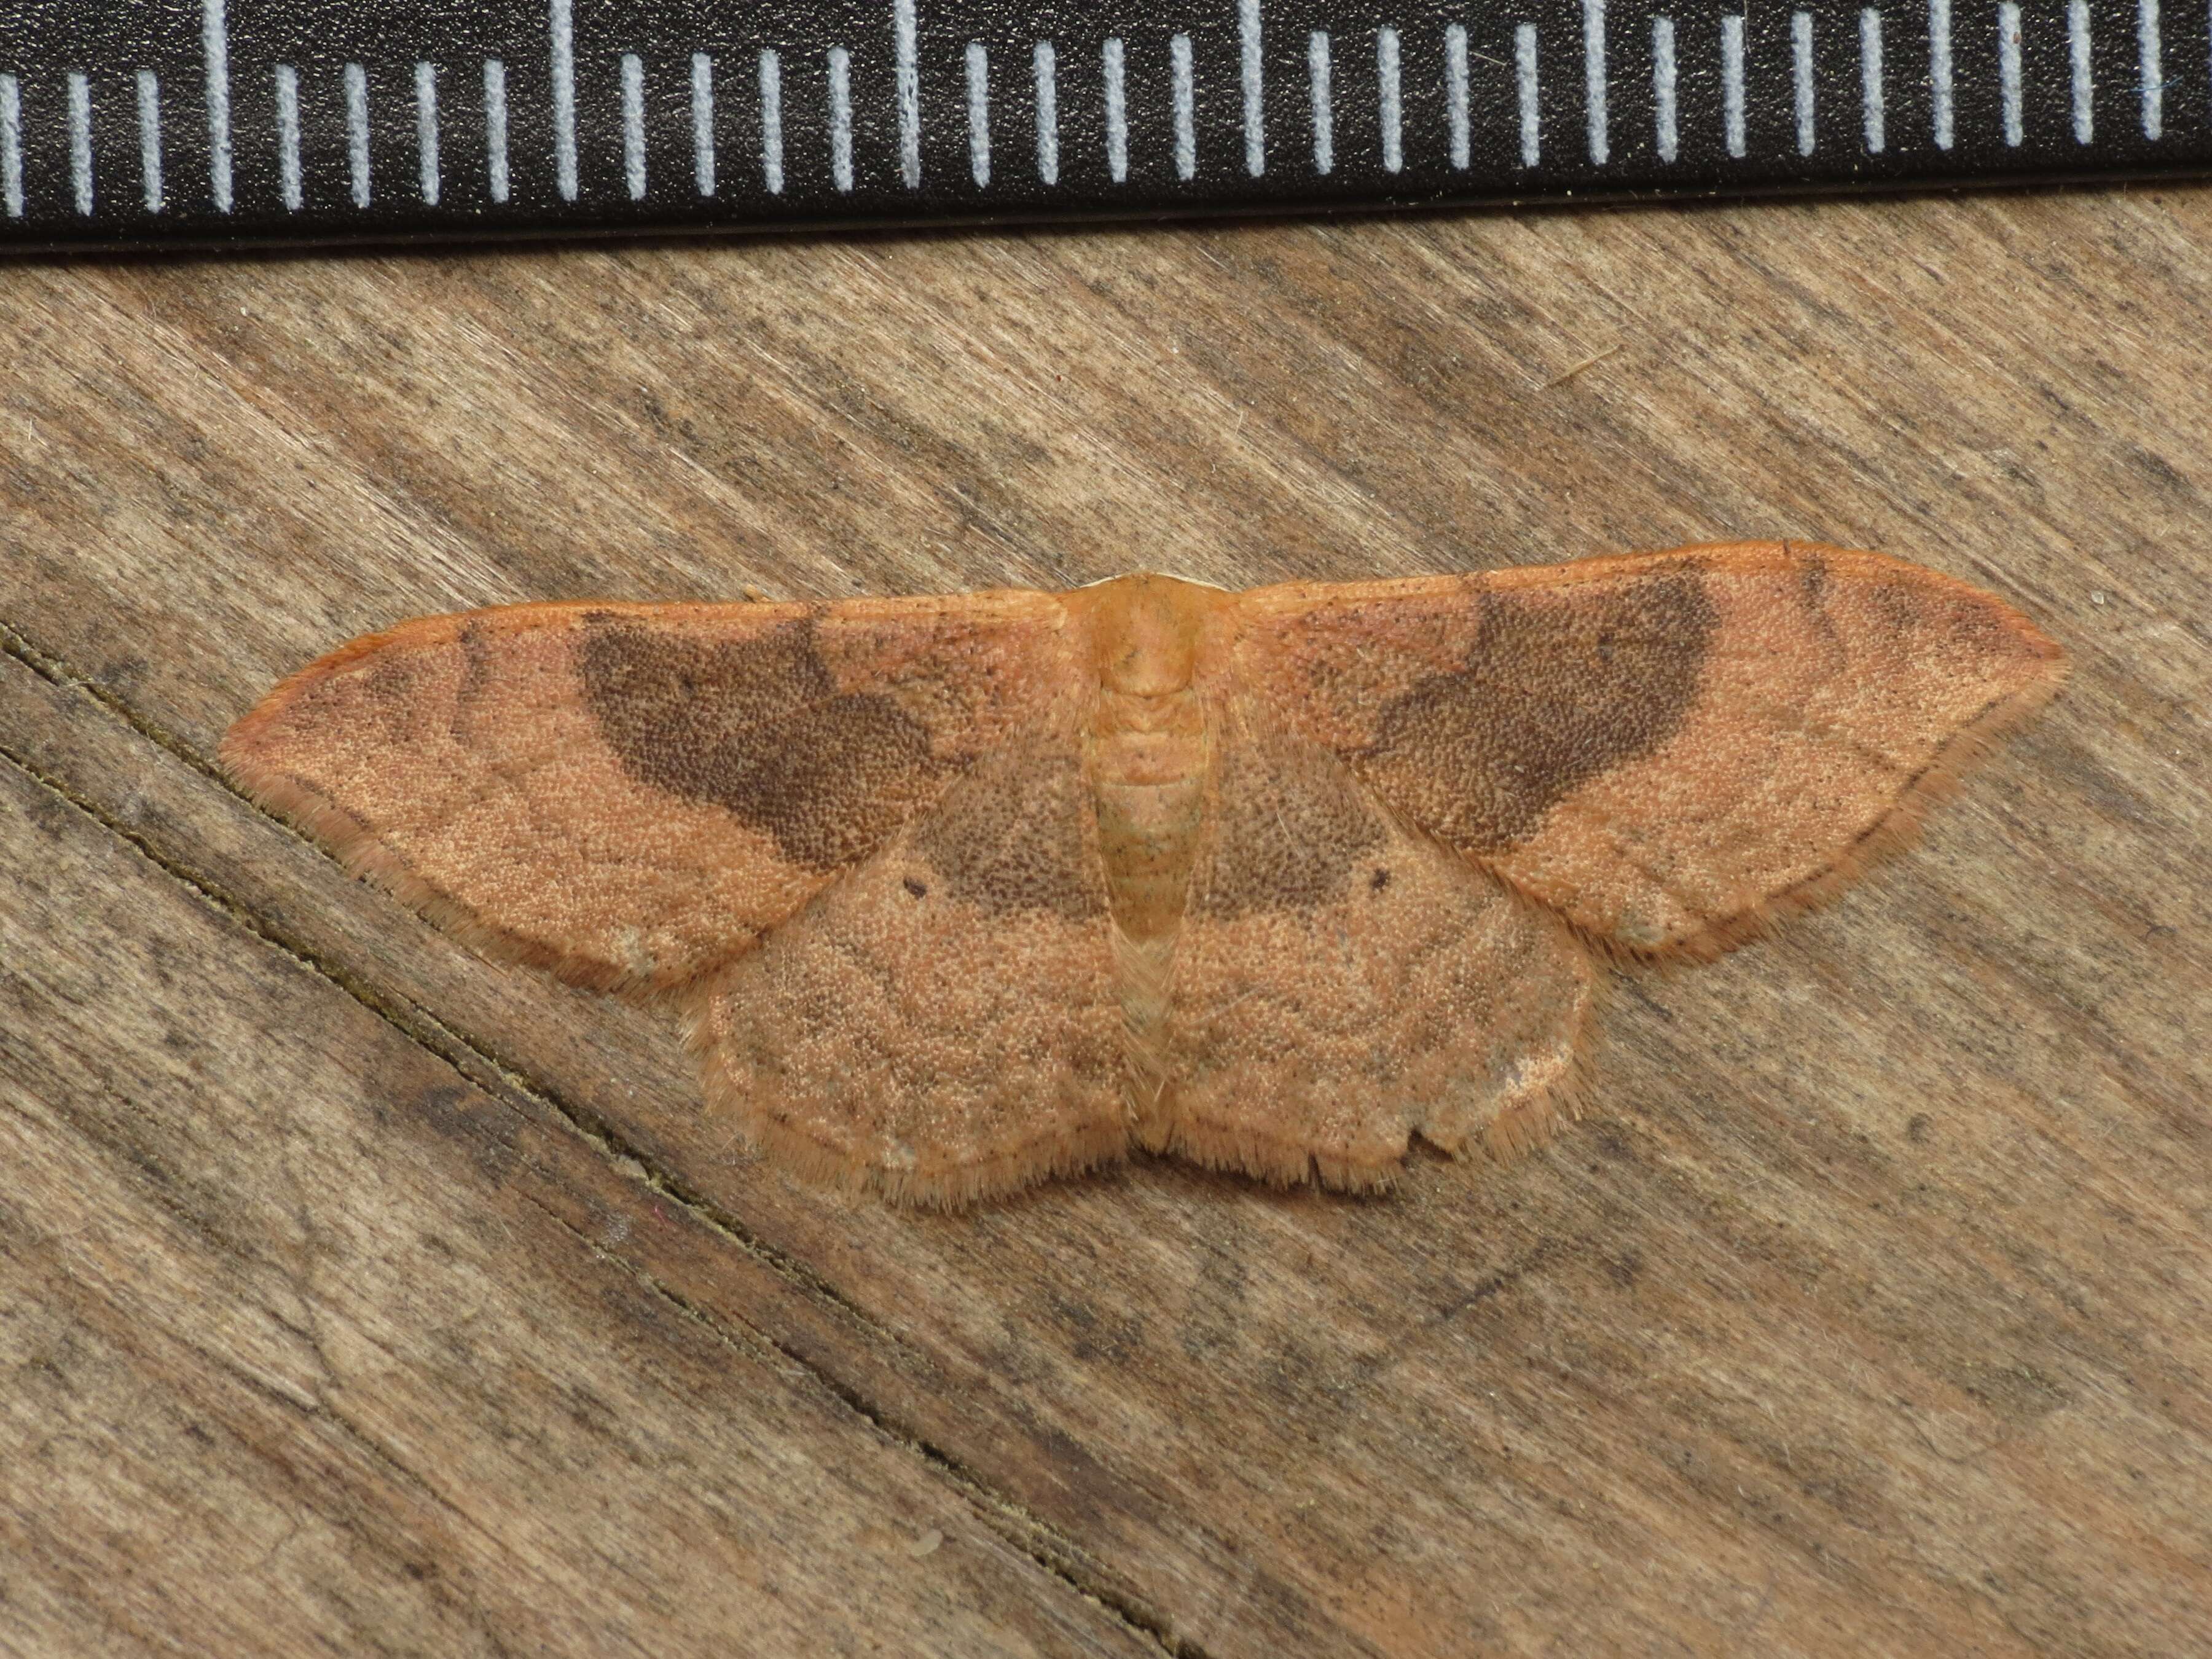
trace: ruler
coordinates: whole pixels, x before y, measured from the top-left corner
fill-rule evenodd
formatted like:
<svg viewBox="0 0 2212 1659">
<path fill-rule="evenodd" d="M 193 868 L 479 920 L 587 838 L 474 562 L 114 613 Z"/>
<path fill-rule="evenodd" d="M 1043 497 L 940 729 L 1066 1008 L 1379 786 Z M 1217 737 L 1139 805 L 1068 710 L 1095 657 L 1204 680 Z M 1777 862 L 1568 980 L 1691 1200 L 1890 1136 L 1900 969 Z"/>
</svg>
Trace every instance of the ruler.
<svg viewBox="0 0 2212 1659">
<path fill-rule="evenodd" d="M 1151 0 L 1127 6 L 1051 0 L 0 0 L 0 248 L 229 245 L 1254 211 L 2136 177 L 2204 172 L 2212 158 L 2212 46 L 2203 0 L 1886 0 L 1877 4 L 1595 0 Z"/>
</svg>

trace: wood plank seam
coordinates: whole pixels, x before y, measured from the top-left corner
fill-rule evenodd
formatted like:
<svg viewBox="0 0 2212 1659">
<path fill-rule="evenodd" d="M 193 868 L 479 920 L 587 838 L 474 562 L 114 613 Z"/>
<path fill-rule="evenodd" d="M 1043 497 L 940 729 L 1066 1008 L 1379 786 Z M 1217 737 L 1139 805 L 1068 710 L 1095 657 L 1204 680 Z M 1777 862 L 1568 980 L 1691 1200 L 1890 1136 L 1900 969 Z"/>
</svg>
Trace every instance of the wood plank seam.
<svg viewBox="0 0 2212 1659">
<path fill-rule="evenodd" d="M 558 1116 L 618 1165 L 631 1165 L 648 1187 L 685 1209 L 735 1247 L 817 1299 L 874 1342 L 906 1350 L 909 1346 L 804 1263 L 754 1235 L 735 1215 L 692 1190 L 596 1114 L 571 1103 L 490 1044 L 456 1028 L 416 1002 L 400 1008 L 302 941 L 286 937 L 189 868 L 12 751 L 7 751 L 22 769 L 137 848 L 168 873 L 200 891 L 264 939 L 337 985 L 405 1036 L 492 1093 L 514 1091 Z M 206 758 L 30 640 L 19 628 L 0 617 L 0 649 L 49 683 L 82 695 L 98 708 L 234 799 L 289 837 L 322 852 L 284 821 L 262 811 L 240 793 Z"/>
<path fill-rule="evenodd" d="M 1203 1647 L 1173 1632 L 1171 1619 L 1102 1583 L 1085 1570 L 1086 1554 L 1014 1500 L 999 1494 L 957 1459 L 931 1442 L 906 1431 L 849 1387 L 764 1333 L 758 1334 L 759 1353 L 750 1352 L 713 1315 L 641 1267 L 612 1252 L 556 1214 L 552 1218 L 595 1255 L 635 1279 L 705 1329 L 713 1339 L 764 1361 L 776 1357 L 799 1367 L 805 1379 L 862 1419 L 882 1441 L 918 1459 L 960 1494 L 983 1524 L 1073 1592 L 1109 1612 L 1133 1633 L 1147 1638 L 1171 1659 L 1210 1659 Z"/>
<path fill-rule="evenodd" d="M 344 990 L 409 1039 L 510 1107 L 526 1100 L 586 1140 L 618 1169 L 625 1169 L 744 1255 L 784 1279 L 872 1342 L 921 1361 L 910 1346 L 800 1262 L 754 1237 L 736 1216 L 691 1190 L 597 1115 L 577 1106 L 484 1043 L 412 1001 L 399 1006 L 306 944 L 276 928 L 182 860 L 171 855 L 11 748 L 0 744 L 0 755 L 133 846 L 153 862 L 264 939 Z M 0 621 L 0 648 L 50 682 L 85 696 L 98 708 L 175 757 L 289 837 L 297 838 L 289 826 L 255 810 L 188 747 L 167 740 L 112 697 L 67 672 Z"/>
<path fill-rule="evenodd" d="M 389 1562 L 386 1571 L 412 1583 L 433 1603 L 439 1618 L 471 1621 L 483 1639 L 466 1645 L 495 1653 L 513 1648 L 511 1610 L 517 1600 L 525 1604 L 552 1605 L 565 1587 L 542 1569 L 548 1558 L 532 1544 L 565 1536 L 573 1546 L 575 1534 L 526 1528 L 516 1537 L 507 1525 L 518 1515 L 537 1512 L 526 1486 L 520 1494 L 493 1468 L 449 1462 L 426 1449 L 437 1441 L 436 1428 L 418 1437 L 416 1425 L 434 1418 L 448 1421 L 437 1411 L 374 1416 L 379 1376 L 420 1389 L 453 1384 L 447 1397 L 465 1396 L 499 1421 L 514 1421 L 510 1402 L 550 1383 L 555 1398 L 605 1420 L 607 1450 L 629 1455 L 624 1497 L 655 1490 L 651 1477 L 665 1468 L 681 1478 L 659 1483 L 709 1514 L 757 1516 L 780 1501 L 754 1481 L 755 1505 L 729 1505 L 730 1486 L 680 1452 L 672 1462 L 653 1455 L 667 1448 L 623 1437 L 617 1425 L 658 1422 L 653 1401 L 660 1397 L 683 1401 L 699 1435 L 712 1437 L 720 1431 L 698 1419 L 704 1388 L 714 1389 L 723 1419 L 751 1423 L 746 1401 L 763 1394 L 785 1402 L 781 1419 L 772 1414 L 761 1425 L 789 1445 L 792 1402 L 804 1402 L 799 1420 L 830 1430 L 830 1443 L 844 1447 L 844 1464 L 864 1461 L 870 1468 L 890 1473 L 893 1490 L 905 1492 L 904 1503 L 878 1513 L 890 1518 L 890 1526 L 857 1541 L 862 1550 L 888 1550 L 896 1559 L 901 1541 L 900 1520 L 926 1510 L 939 1518 L 942 1539 L 957 1536 L 969 1543 L 962 1560 L 922 1571 L 924 1581 L 950 1568 L 951 1580 L 967 1587 L 965 1595 L 939 1589 L 933 1597 L 949 1626 L 991 1621 L 999 1610 L 989 1584 L 977 1583 L 975 1573 L 1012 1575 L 1028 1601 L 1040 1604 L 1031 1627 L 1076 1636 L 1095 1631 L 1096 1637 L 1072 1645 L 1054 1645 L 1048 1651 L 1154 1652 L 1158 1645 L 1117 1624 L 1092 1599 L 1067 1597 L 1062 1583 L 1036 1572 L 965 1493 L 946 1487 L 896 1449 L 873 1441 L 805 1377 L 782 1367 L 733 1366 L 724 1333 L 684 1335 L 695 1328 L 668 1318 L 667 1304 L 601 1252 L 568 1260 L 567 1267 L 558 1258 L 557 1236 L 545 1234 L 538 1212 L 542 1206 L 500 1202 L 516 1194 L 501 1171 L 434 1167 L 440 1147 L 394 1148 L 395 1162 L 410 1165 L 418 1183 L 415 1226 L 404 1231 L 429 1242 L 433 1258 L 454 1253 L 442 1250 L 443 1223 L 451 1216 L 453 1194 L 473 1193 L 480 1213 L 501 1215 L 496 1242 L 480 1232 L 473 1239 L 480 1258 L 486 1247 L 495 1254 L 514 1237 L 514 1222 L 538 1242 L 507 1258 L 523 1264 L 513 1292 L 534 1302 L 532 1284 L 585 1292 L 581 1302 L 566 1299 L 550 1315 L 568 1323 L 567 1364 L 512 1368 L 516 1349 L 495 1340 L 483 1356 L 465 1339 L 453 1351 L 428 1352 L 404 1340 L 389 1345 L 386 1332 L 364 1328 L 335 1306 L 331 1310 L 345 1328 L 344 1337 L 328 1352 L 322 1345 L 325 1270 L 345 1258 L 346 1224 L 362 1212 L 346 1210 L 347 1195 L 322 1188 L 325 1199 L 334 1199 L 336 1230 L 324 1237 L 319 1224 L 310 1223 L 303 1176 L 282 1146 L 266 1146 L 249 1118 L 244 1125 L 250 1139 L 227 1152 L 216 1140 L 198 1143 L 218 1154 L 215 1168 L 197 1163 L 198 1195 L 215 1200 L 207 1207 L 187 1199 L 180 1204 L 160 1204 L 158 1188 L 180 1173 L 184 1164 L 148 1152 L 118 1121 L 161 1112 L 161 1102 L 190 1097 L 146 1091 L 141 1073 L 116 1067 L 112 1050 L 70 1044 L 107 1004 L 100 980 L 111 972 L 139 988 L 161 979 L 172 946 L 220 969 L 201 984 L 221 984 L 234 1013 L 239 1003 L 260 1004 L 264 995 L 294 1012 L 294 1019 L 267 1029 L 273 1032 L 311 1024 L 368 1033 L 366 1050 L 407 1078 L 401 1092 L 435 1097 L 474 1097 L 475 1112 L 489 1117 L 483 1097 L 477 1091 L 441 1085 L 442 1062 L 423 1065 L 389 1041 L 389 1032 L 374 1020 L 362 1020 L 332 1000 L 315 978 L 297 978 L 211 913 L 199 896 L 179 891 L 161 878 L 167 873 L 131 855 L 138 850 L 99 832 L 104 826 L 66 801 L 36 786 L 17 787 L 21 769 L 0 769 L 0 782 L 15 810 L 2 814 L 17 832 L 12 843 L 33 866 L 28 883 L 32 931 L 9 905 L 9 937 L 15 947 L 29 946 L 21 982 L 29 996 L 26 1006 L 51 1012 L 66 1035 L 58 1045 L 43 1041 L 34 1024 L 26 1053 L 35 1093 L 22 1097 L 21 1114 L 6 1114 L 11 1128 L 29 1132 L 10 1136 L 9 1147 L 24 1146 L 31 1192 L 37 1194 L 40 1176 L 60 1174 L 59 1186 L 78 1196 L 103 1192 L 108 1214 L 139 1218 L 133 1221 L 94 1223 L 82 1229 L 40 1224 L 45 1216 L 21 1219 L 40 1271 L 30 1279 L 28 1304 L 48 1313 L 48 1340 L 32 1347 L 32 1370 L 56 1386 L 48 1395 L 63 1391 L 81 1366 L 99 1364 L 75 1346 L 75 1332 L 82 1329 L 86 1349 L 123 1353 L 134 1376 L 148 1378 L 135 1419 L 163 1421 L 193 1449 L 246 1443 L 264 1450 L 261 1464 L 271 1492 L 261 1509 L 264 1522 L 303 1522 L 358 1541 Z M 115 1530 L 76 1523 L 65 1493 L 55 1504 L 1 1504 L 0 1528 L 33 1545 L 32 1573 L 43 1570 L 58 1583 L 88 1550 L 87 1539 L 130 1534 L 130 1520 Z M 387 1120 L 377 1090 L 313 1060 L 293 1073 L 294 1090 L 261 1097 L 263 1121 L 299 1097 L 301 1078 L 319 1098 L 300 1103 L 313 1121 L 336 1127 L 325 1109 L 333 1103 L 356 1115 L 337 1120 L 342 1137 L 356 1123 L 373 1127 Z M 211 1303 L 248 1312 L 245 1322 L 143 1318 L 148 1283 L 135 1256 L 118 1272 L 118 1261 L 89 1241 L 146 1237 L 164 1266 L 149 1271 L 158 1280 L 165 1267 L 198 1307 L 204 1286 Z M 371 1414 L 364 1419 L 419 1468 L 422 1479 L 440 1479 L 444 1494 L 422 1495 L 414 1479 L 393 1481 L 387 1457 L 354 1449 L 354 1441 L 323 1430 L 312 1409 L 326 1388 L 359 1390 Z M 241 1152 L 250 1162 L 267 1149 L 276 1181 L 291 1189 L 258 1211 L 261 1224 L 243 1230 L 225 1225 L 220 1218 L 225 1164 L 235 1168 Z M 148 1649 L 174 1644 L 173 1613 L 188 1622 L 192 1613 L 157 1595 L 134 1594 L 136 1583 L 116 1587 L 125 1609 L 143 1616 L 121 1629 Z M 746 1557 L 707 1554 L 723 1534 L 717 1527 L 666 1538 L 661 1565 L 668 1552 L 690 1560 L 690 1571 L 736 1563 L 736 1606 L 744 1607 Z M 45 937 L 66 937 L 77 907 L 102 915 L 105 950 L 98 957 L 67 960 L 67 946 L 49 957 Z M 599 1512 L 599 1499 L 623 1501 L 598 1484 L 603 1465 L 592 1454 L 566 1463 L 564 1472 L 581 1481 L 583 1504 L 572 1498 L 544 1511 L 556 1518 Z M 538 1432 L 529 1428 L 503 1438 L 527 1443 L 506 1468 L 526 1475 L 549 1473 Z M 163 1562 L 190 1560 L 198 1534 L 180 1536 L 175 1528 L 146 1530 Z M 510 1622 L 488 1618 L 483 1597 L 471 1593 L 471 1572 L 496 1580 L 510 1605 Z M 638 1392 L 621 1395 L 624 1407 L 611 1407 L 590 1382 L 605 1384 L 613 1366 L 640 1384 Z M 133 1449 L 112 1436 L 100 1441 L 102 1470 L 111 1470 Z M 303 1491 L 301 1463 L 344 1477 L 330 1487 Z M 898 1643 L 927 1650 L 998 1650 L 996 1643 Z M 243 1573 L 225 1574 L 249 1592 L 263 1589 L 252 1554 L 243 1556 Z M 38 867 L 53 861 L 67 863 L 75 880 L 67 884 L 40 880 Z M 373 1636 L 394 1629 L 388 1603 L 364 1616 Z M 330 1142 L 307 1150 L 304 1162 L 321 1161 L 326 1169 L 345 1155 Z M 77 1582 L 67 1593 L 95 1618 L 108 1611 Z M 510 1300 L 501 1311 L 509 1328 L 541 1328 Z M 256 1341 L 257 1329 L 274 1326 L 297 1345 L 286 1364 L 288 1343 Z M 874 1618 L 870 1601 L 846 1601 L 854 1620 L 870 1626 Z M 197 1610 L 228 1593 L 220 1581 L 202 1585 Z M 712 1651 L 726 1642 L 726 1621 L 696 1645 Z M 151 944 L 145 952 L 132 945 L 149 906 Z M 748 1456 L 748 1463 L 771 1478 L 797 1472 Z M 635 1607 L 608 1612 L 611 1620 L 668 1610 Z M 457 1528 L 447 1519 L 447 1510 L 465 1510 L 476 1524 Z M 41 1444 L 77 1438 L 73 1421 Z M 286 1546 L 298 1527 L 262 1553 L 262 1565 Z M 152 1486 L 173 1498 L 179 1490 L 155 1473 Z M 902 1553 L 917 1559 L 936 1549 L 934 1541 L 920 1550 L 908 1541 Z M 436 1206 L 428 1213 L 433 1231 L 422 1231 L 422 1197 Z M 733 1392 L 719 1387 L 723 1379 L 751 1376 Z M 605 1627 L 596 1622 L 570 1623 L 569 1629 L 595 1632 Z M 296 1140 L 283 1126 L 272 1125 L 278 1143 Z M 629 1578 L 618 1558 L 606 1577 Z M 586 1557 L 584 1578 L 606 1556 Z M 80 1178 L 78 1167 L 108 1174 L 103 1185 L 97 1176 Z M 673 1376 L 655 1361 L 656 1350 L 677 1370 Z M 155 1458 L 158 1471 L 173 1468 L 174 1458 Z M 736 1444 L 748 1444 L 746 1427 L 735 1429 Z M 557 1406 L 537 1416 L 571 1417 Z M 23 1277 L 13 1275 L 10 1291 L 20 1293 Z M 642 1352 L 634 1343 L 640 1332 L 649 1338 Z M 436 1273 L 405 1283 L 430 1285 Z M 872 1484 L 874 1492 L 884 1489 L 880 1473 Z M 304 1310 L 289 1306 L 291 1298 L 306 1298 Z M 438 1563 L 461 1562 L 452 1574 Z M 89 1087 L 71 1072 L 88 1071 Z M 693 1556 L 690 1539 L 696 1535 L 700 1553 Z M 245 1418 L 263 1426 L 256 1437 Z M 691 1389 L 680 1388 L 687 1367 Z M 597 1342 L 603 1328 L 613 1345 Z M 69 1482 L 33 1483 L 53 1489 Z M 871 1484 L 853 1488 L 866 1498 Z M 620 1599 L 613 1583 L 606 1601 Z"/>
<path fill-rule="evenodd" d="M 463 1509 L 431 1486 L 379 1438 L 350 1419 L 325 1396 L 306 1403 L 298 1396 L 211 1350 L 205 1356 L 252 1390 L 308 1416 L 328 1421 L 374 1462 L 496 1549 L 500 1541 Z M 168 861 L 136 836 L 12 752 L 0 752 L 0 757 L 30 781 L 120 841 L 185 889 L 198 901 L 264 945 L 291 958 L 298 966 L 344 991 L 343 985 L 254 925 L 250 916 Z M 771 1359 L 774 1347 L 764 1340 L 749 1348 L 709 1321 L 704 1321 L 720 1340 L 763 1364 Z M 611 1264 L 651 1283 L 649 1275 L 610 1255 L 588 1239 L 577 1235 L 586 1246 Z M 534 1206 L 572 1234 L 577 1230 L 533 1199 Z M 310 1331 L 305 1338 L 320 1356 L 320 1343 Z M 191 1216 L 179 1215 L 185 1224 L 193 1224 Z M 670 1297 L 684 1312 L 680 1298 Z"/>
<path fill-rule="evenodd" d="M 869 1333 L 902 1348 L 907 1346 L 836 1291 L 770 1248 L 755 1242 L 718 1206 L 692 1194 L 614 1131 L 542 1088 L 418 1005 L 410 1005 L 427 1032 L 348 972 L 287 938 L 250 910 L 15 750 L 0 744 L 0 759 L 119 840 L 241 930 L 349 996 L 398 1032 L 512 1110 L 518 1094 L 541 1106 L 610 1158 L 745 1252 L 823 1297 Z M 1171 1616 L 1103 1583 L 1081 1548 L 939 1445 L 903 1426 L 862 1392 L 757 1327 L 747 1325 L 742 1335 L 637 1263 L 613 1253 L 533 1196 L 529 1200 L 594 1255 L 629 1274 L 720 1342 L 756 1360 L 798 1369 L 806 1380 L 861 1419 L 881 1440 L 918 1459 L 958 1492 L 983 1524 L 1077 1595 L 1100 1606 L 1174 1659 L 1209 1659 L 1203 1647 L 1175 1633 Z M 50 683 L 86 694 L 106 714 L 233 794 L 236 793 L 188 746 L 155 728 L 0 619 L 0 649 Z M 351 1424 L 338 1425 L 415 1486 L 420 1480 Z"/>
</svg>

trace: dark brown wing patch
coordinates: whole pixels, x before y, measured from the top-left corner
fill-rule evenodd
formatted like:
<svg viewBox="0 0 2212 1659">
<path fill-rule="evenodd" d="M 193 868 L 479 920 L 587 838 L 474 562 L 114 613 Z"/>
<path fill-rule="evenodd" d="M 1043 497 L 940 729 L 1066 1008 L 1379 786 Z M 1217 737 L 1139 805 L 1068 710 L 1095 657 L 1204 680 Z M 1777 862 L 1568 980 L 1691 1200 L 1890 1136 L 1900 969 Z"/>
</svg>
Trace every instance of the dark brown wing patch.
<svg viewBox="0 0 2212 1659">
<path fill-rule="evenodd" d="M 1205 879 L 1193 883 L 1190 902 L 1194 915 L 1224 919 L 1257 910 L 1312 908 L 1338 902 L 1358 879 L 1373 884 L 1374 853 L 1385 843 L 1386 829 L 1374 809 L 1350 785 L 1337 763 L 1310 742 L 1247 737 L 1224 744 L 1216 759 L 1214 784 L 1209 793 L 1211 852 Z"/>
<path fill-rule="evenodd" d="M 1695 568 L 1685 567 L 1610 590 L 1499 592 L 1480 595 L 1480 623 L 1462 668 L 1425 679 L 1381 708 L 1372 746 L 1349 757 L 1360 776 L 1453 845 L 1477 853 L 1497 852 L 1526 839 L 1556 803 L 1589 779 L 1622 762 L 1650 754 L 1676 733 L 1694 702 L 1717 612 Z"/>
<path fill-rule="evenodd" d="M 417 621 L 343 647 L 285 682 L 225 738 L 223 764 L 245 787 L 325 837 L 349 860 L 480 944 L 588 985 L 678 991 L 756 946 L 761 936 L 894 835 L 1015 732 L 1028 733 L 1079 684 L 1059 604 L 1044 595 L 1005 593 L 944 601 L 855 600 L 822 607 L 532 605 Z"/>
<path fill-rule="evenodd" d="M 865 854 L 908 816 L 915 799 L 953 769 L 933 754 L 927 730 L 885 695 L 841 691 L 813 645 L 811 619 L 795 619 L 751 640 L 694 641 L 671 629 L 603 614 L 590 617 L 577 655 L 586 701 L 612 752 L 635 780 L 694 802 L 715 805 L 774 836 L 782 855 L 812 871 L 835 870 Z"/>
<path fill-rule="evenodd" d="M 1085 835 L 1094 809 L 1073 729 L 1051 733 L 1057 742 L 1026 744 L 1001 767 L 1010 781 L 988 789 L 971 783 L 954 788 L 914 830 L 913 850 L 936 878 L 908 878 L 906 890 L 918 900 L 933 890 L 991 916 L 1045 911 L 1069 921 L 1091 921 L 1105 911 L 1105 890 L 1096 848 Z"/>
</svg>

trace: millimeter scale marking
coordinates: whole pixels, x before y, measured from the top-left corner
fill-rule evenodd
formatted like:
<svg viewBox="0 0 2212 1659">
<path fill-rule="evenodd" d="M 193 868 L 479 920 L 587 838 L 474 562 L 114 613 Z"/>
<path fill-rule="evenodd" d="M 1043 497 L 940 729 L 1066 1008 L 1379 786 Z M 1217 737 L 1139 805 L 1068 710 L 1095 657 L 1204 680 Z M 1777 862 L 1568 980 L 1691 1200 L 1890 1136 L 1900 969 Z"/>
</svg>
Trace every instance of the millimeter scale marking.
<svg viewBox="0 0 2212 1659">
<path fill-rule="evenodd" d="M 301 0 L 0 1 L 0 248 L 270 243 L 1262 211 L 2174 176 L 2212 170 L 2212 0 L 1905 0 L 1753 7 L 1746 0 L 1177 0 L 1133 6 L 817 0 L 713 9 L 677 1 L 490 0 L 469 8 L 366 0 L 339 11 Z"/>
</svg>

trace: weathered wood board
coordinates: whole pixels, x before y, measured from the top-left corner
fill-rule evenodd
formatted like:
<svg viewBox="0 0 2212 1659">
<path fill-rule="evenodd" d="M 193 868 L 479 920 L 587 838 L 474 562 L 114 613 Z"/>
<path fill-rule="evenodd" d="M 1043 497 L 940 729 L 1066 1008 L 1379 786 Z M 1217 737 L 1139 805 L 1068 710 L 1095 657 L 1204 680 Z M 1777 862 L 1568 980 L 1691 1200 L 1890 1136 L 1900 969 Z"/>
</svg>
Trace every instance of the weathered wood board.
<svg viewBox="0 0 2212 1659">
<path fill-rule="evenodd" d="M 1195 228 L 0 268 L 0 1648 L 13 1650 L 1109 1653 L 2181 1653 L 2212 1628 L 2212 806 L 2206 783 L 2212 576 L 2212 192 L 2167 191 Z M 674 1030 L 657 1018 L 476 960 L 229 792 L 208 760 L 218 735 L 274 678 L 349 636 L 422 612 L 532 598 L 794 596 L 1078 583 L 1144 565 L 1223 582 L 1387 574 L 1770 534 L 1884 548 L 2003 592 L 2075 653 L 2069 690 L 1936 817 L 1923 845 L 1831 909 L 1708 968 L 1615 977 L 1595 1055 L 1599 1113 L 1516 1166 L 1422 1163 L 1384 1200 L 1285 1194 L 1154 1162 L 951 1218 L 836 1198 L 762 1167 L 701 1107 Z"/>
</svg>

